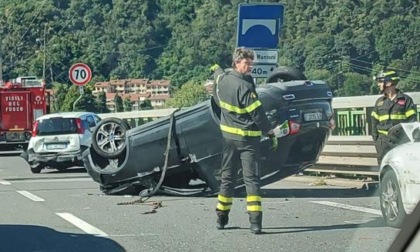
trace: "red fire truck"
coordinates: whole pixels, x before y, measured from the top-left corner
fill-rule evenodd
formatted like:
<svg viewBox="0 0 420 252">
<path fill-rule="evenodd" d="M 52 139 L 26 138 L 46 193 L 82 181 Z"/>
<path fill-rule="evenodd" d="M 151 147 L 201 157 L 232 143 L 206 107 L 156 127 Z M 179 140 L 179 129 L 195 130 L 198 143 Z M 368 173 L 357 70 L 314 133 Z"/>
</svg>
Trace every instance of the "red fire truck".
<svg viewBox="0 0 420 252">
<path fill-rule="evenodd" d="M 46 91 L 44 82 L 33 76 L 25 76 L 23 77 L 19 77 L 14 80 L 0 83 L 0 147 L 6 145 L 12 147 L 19 148 L 26 147 L 27 144 L 31 136 L 32 126 L 35 119 L 47 113 Z"/>
</svg>

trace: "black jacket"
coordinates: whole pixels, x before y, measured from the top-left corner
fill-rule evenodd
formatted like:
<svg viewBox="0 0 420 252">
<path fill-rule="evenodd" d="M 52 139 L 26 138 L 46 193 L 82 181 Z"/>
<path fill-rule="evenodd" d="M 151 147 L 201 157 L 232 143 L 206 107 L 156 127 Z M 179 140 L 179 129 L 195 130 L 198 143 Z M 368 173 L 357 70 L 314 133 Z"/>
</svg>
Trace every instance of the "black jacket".
<svg viewBox="0 0 420 252">
<path fill-rule="evenodd" d="M 395 99 L 391 100 L 384 96 L 380 97 L 376 102 L 373 110 L 371 115 L 372 129 L 372 138 L 376 141 L 379 135 L 387 135 L 388 131 L 391 127 L 396 125 L 400 123 L 409 122 L 413 122 L 417 120 L 417 113 L 416 106 L 413 102 L 412 98 L 404 93 L 397 89 L 397 95 Z"/>
<path fill-rule="evenodd" d="M 213 95 L 221 109 L 221 117 L 220 126 L 224 137 L 229 139 L 243 141 L 260 139 L 263 134 L 267 134 L 271 130 L 271 126 L 265 114 L 264 110 L 256 92 L 252 77 L 248 75 L 245 75 L 234 70 L 227 72 L 225 72 L 220 68 L 215 71 L 215 84 L 213 88 Z"/>
</svg>

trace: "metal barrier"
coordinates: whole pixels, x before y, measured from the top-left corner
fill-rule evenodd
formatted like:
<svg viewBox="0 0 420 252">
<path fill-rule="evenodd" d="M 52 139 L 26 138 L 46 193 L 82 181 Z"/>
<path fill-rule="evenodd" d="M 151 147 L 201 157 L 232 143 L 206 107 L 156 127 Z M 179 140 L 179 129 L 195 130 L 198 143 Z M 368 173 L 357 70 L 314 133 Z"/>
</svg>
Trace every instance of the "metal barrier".
<svg viewBox="0 0 420 252">
<path fill-rule="evenodd" d="M 305 171 L 322 173 L 366 175 L 371 176 L 377 176 L 379 171 L 379 167 L 376 156 L 376 151 L 374 142 L 370 136 L 330 136 L 328 141 L 324 147 L 317 163 L 313 168 L 306 169 Z"/>
</svg>

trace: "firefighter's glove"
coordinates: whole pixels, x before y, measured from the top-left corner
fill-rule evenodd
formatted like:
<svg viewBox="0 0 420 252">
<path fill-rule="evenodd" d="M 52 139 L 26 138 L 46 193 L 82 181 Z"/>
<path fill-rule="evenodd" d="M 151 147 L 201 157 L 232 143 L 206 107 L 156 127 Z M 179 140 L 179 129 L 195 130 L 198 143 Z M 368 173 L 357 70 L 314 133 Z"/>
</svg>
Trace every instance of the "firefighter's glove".
<svg viewBox="0 0 420 252">
<path fill-rule="evenodd" d="M 270 134 L 268 136 L 270 139 L 272 143 L 271 146 L 271 150 L 274 151 L 277 149 L 278 145 L 278 140 L 274 133 Z"/>
<path fill-rule="evenodd" d="M 214 65 L 210 67 L 210 70 L 213 72 L 217 70 L 217 69 L 221 67 L 217 64 L 214 64 Z"/>
</svg>

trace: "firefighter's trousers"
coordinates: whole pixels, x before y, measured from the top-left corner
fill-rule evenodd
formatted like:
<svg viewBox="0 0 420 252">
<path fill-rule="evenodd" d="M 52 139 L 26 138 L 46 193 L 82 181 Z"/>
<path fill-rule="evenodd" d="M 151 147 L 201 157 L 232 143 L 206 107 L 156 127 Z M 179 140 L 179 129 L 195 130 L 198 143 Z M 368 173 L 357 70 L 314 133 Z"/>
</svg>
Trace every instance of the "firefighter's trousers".
<svg viewBox="0 0 420 252">
<path fill-rule="evenodd" d="M 216 211 L 229 212 L 231 207 L 235 189 L 236 182 L 238 178 L 238 174 L 241 168 L 242 169 L 243 179 L 246 187 L 247 197 L 247 208 L 248 212 L 261 212 L 262 210 L 260 192 L 259 162 L 260 156 L 260 144 L 259 140 L 243 142 L 224 138 L 222 163 L 221 170 L 221 184 Z"/>
<path fill-rule="evenodd" d="M 375 145 L 377 153 L 378 164 L 381 165 L 381 162 L 383 158 L 391 149 L 395 147 L 395 144 L 391 141 L 389 137 L 385 135 L 379 135 L 376 141 L 375 140 Z"/>
</svg>

